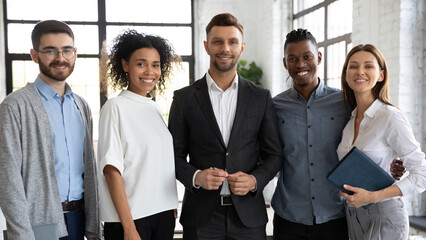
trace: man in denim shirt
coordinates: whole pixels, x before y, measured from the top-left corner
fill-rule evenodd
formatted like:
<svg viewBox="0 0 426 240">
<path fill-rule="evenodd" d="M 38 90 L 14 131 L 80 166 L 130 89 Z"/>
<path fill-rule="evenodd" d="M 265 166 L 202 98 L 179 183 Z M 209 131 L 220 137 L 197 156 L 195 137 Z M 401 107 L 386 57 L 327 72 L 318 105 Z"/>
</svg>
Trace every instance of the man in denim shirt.
<svg viewBox="0 0 426 240">
<path fill-rule="evenodd" d="M 318 50 L 317 42 L 310 32 L 299 28 L 289 33 L 285 42 L 283 63 L 293 80 L 293 87 L 273 98 L 278 119 L 281 139 L 283 143 L 284 163 L 283 168 L 280 172 L 277 186 L 272 201 L 272 206 L 275 212 L 274 221 L 274 239 L 348 239 L 346 222 L 343 201 L 337 189 L 325 179 L 327 174 L 339 161 L 336 152 L 337 147 L 340 141 L 342 131 L 349 117 L 349 112 L 345 108 L 340 90 L 326 86 L 317 76 L 317 69 L 323 56 Z"/>
</svg>

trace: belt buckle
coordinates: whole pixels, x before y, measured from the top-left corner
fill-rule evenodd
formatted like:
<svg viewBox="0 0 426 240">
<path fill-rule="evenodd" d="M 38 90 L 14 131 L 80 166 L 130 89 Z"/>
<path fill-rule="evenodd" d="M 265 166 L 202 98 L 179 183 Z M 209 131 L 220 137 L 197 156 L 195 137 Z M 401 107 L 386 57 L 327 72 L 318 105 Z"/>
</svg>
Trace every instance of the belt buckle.
<svg viewBox="0 0 426 240">
<path fill-rule="evenodd" d="M 231 200 L 231 196 L 229 195 L 225 196 L 223 195 L 219 196 L 221 197 L 221 206 L 232 206 L 232 203 L 224 203 L 224 198 L 229 198 L 229 200 Z"/>
</svg>

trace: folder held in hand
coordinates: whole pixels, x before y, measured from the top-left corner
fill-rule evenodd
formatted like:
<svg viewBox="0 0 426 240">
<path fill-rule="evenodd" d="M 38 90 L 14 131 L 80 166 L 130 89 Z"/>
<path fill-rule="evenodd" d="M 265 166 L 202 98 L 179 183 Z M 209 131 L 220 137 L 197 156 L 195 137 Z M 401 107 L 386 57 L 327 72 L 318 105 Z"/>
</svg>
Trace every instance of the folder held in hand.
<svg viewBox="0 0 426 240">
<path fill-rule="evenodd" d="M 354 146 L 345 156 L 328 174 L 326 178 L 341 191 L 350 194 L 354 193 L 343 188 L 343 184 L 351 185 L 350 186 L 362 188 L 368 191 L 375 191 L 383 189 L 393 184 L 395 181 L 391 176 L 361 151 Z"/>
</svg>

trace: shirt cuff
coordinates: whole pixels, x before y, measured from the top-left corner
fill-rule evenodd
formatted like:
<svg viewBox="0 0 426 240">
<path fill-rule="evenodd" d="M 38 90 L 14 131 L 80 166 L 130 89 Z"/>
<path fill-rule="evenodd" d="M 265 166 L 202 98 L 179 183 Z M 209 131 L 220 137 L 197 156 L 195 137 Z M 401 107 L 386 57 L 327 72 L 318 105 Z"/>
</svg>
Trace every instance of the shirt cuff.
<svg viewBox="0 0 426 240">
<path fill-rule="evenodd" d="M 254 178 L 255 182 L 255 188 L 252 190 L 249 191 L 254 192 L 258 191 L 257 190 L 257 181 L 256 177 L 250 174 L 250 176 L 252 176 Z"/>
<path fill-rule="evenodd" d="M 201 188 L 199 187 L 201 186 L 196 186 L 195 181 L 196 174 L 202 170 L 197 170 L 194 174 L 192 179 L 193 187 L 197 189 Z"/>
<path fill-rule="evenodd" d="M 414 188 L 412 187 L 412 183 L 406 178 L 405 178 L 401 180 L 400 181 L 395 183 L 399 188 L 404 196 L 410 195 L 414 192 Z"/>
</svg>

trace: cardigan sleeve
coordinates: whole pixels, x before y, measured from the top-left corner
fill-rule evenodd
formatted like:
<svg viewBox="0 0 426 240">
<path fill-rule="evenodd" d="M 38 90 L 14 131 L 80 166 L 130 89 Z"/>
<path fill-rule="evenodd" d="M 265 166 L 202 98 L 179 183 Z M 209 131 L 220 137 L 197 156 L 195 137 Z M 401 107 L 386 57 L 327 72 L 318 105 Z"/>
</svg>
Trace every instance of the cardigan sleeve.
<svg viewBox="0 0 426 240">
<path fill-rule="evenodd" d="M 3 102 L 0 106 L 0 191 L 0 206 L 6 219 L 7 224 L 8 238 L 11 239 L 34 239 L 30 221 L 28 205 L 23 181 L 21 173 L 22 166 L 21 137 L 21 127 L 19 114 L 13 110 L 10 106 Z"/>
</svg>

